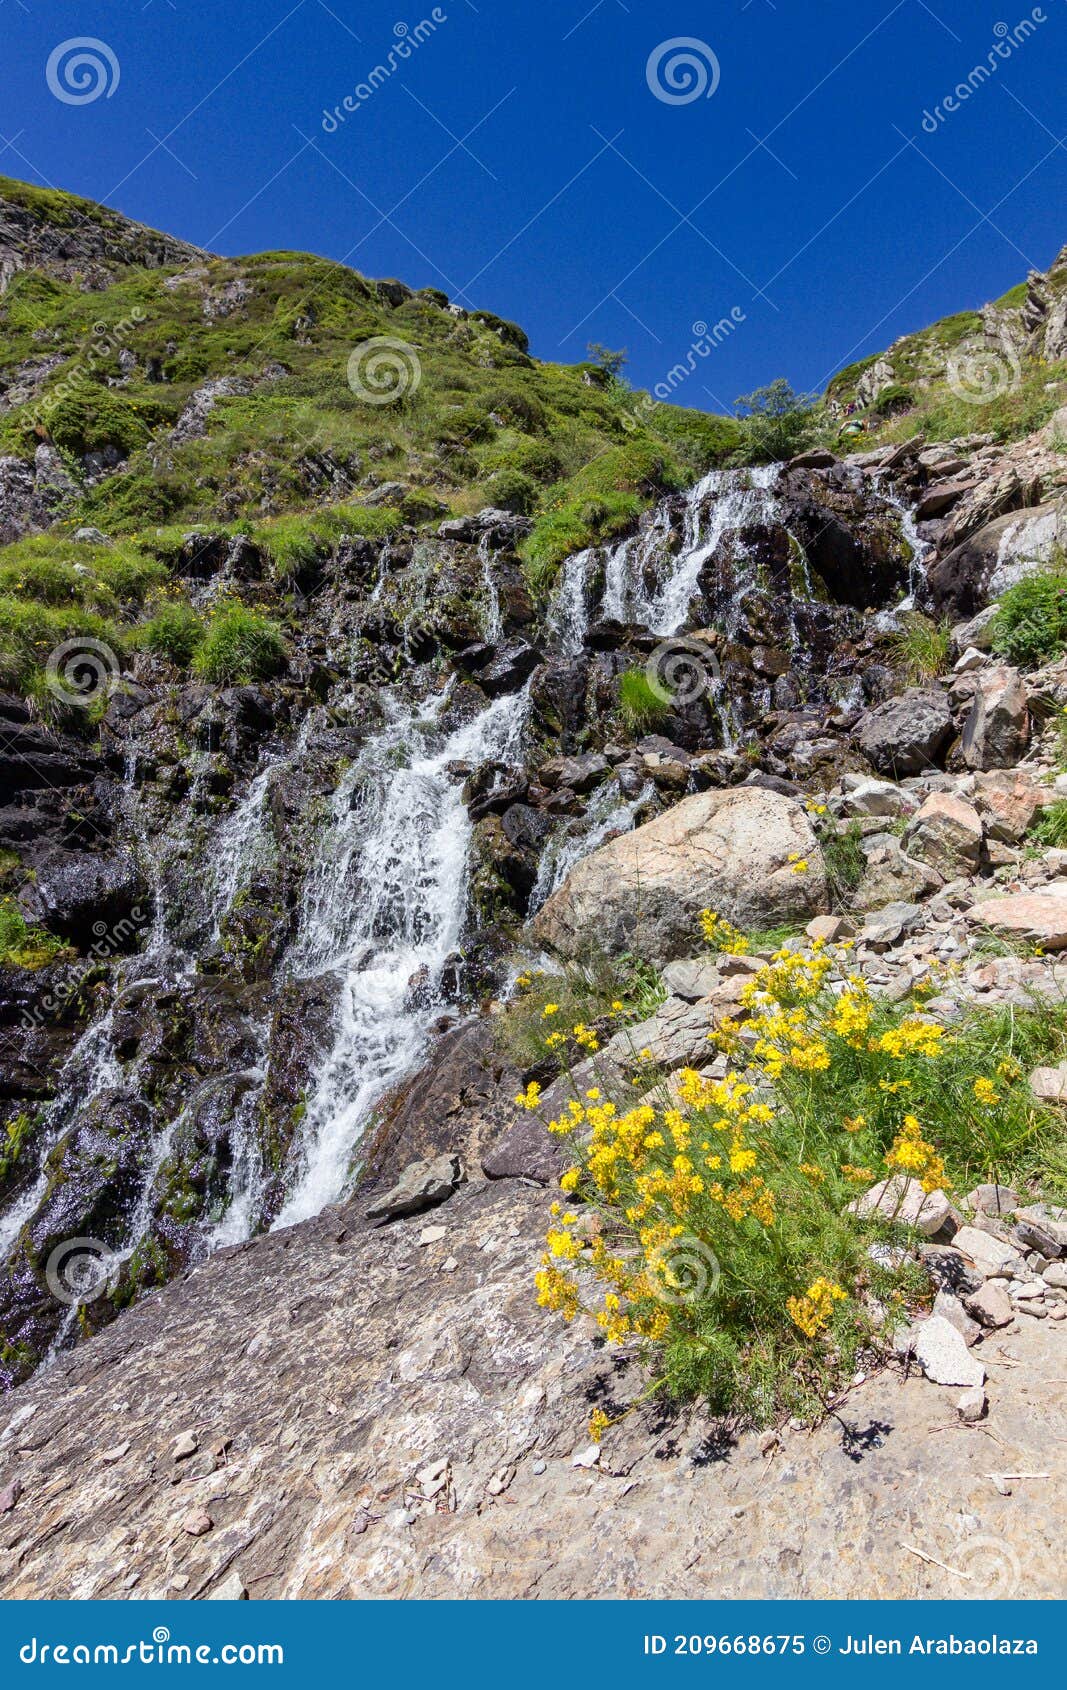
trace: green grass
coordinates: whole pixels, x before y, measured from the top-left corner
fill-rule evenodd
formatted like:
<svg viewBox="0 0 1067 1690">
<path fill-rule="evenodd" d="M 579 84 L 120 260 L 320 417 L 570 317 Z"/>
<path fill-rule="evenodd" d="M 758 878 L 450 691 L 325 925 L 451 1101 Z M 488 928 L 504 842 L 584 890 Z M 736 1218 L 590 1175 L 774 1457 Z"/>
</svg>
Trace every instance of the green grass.
<svg viewBox="0 0 1067 1690">
<path fill-rule="evenodd" d="M 519 976 L 516 994 L 493 1021 L 495 1043 L 509 1062 L 524 1072 L 545 1062 L 545 1035 L 557 1023 L 570 1029 L 577 1023 L 611 1028 L 645 1020 L 665 1000 L 666 992 L 655 969 L 631 956 L 611 957 L 596 954 L 584 963 L 556 972 L 532 969 Z M 556 1004 L 556 1013 L 546 1018 L 544 1012 L 548 1004 Z M 581 1047 L 574 1047 L 573 1053 L 580 1059 Z"/>
<path fill-rule="evenodd" d="M 1051 566 L 1016 583 L 1001 596 L 998 610 L 990 626 L 990 641 L 993 651 L 1020 666 L 1035 667 L 1053 660 L 1067 650 L 1067 562 L 1061 555 Z"/>
<path fill-rule="evenodd" d="M 910 613 L 904 619 L 904 625 L 893 638 L 890 647 L 891 659 L 907 685 L 916 685 L 945 673 L 948 663 L 951 641 L 950 627 L 946 620 L 938 623 L 919 613 Z"/>
<path fill-rule="evenodd" d="M 1030 841 L 1044 847 L 1062 849 L 1067 848 L 1067 799 L 1063 799 L 1045 807 L 1040 813 L 1030 830 L 1028 837 Z"/>
<path fill-rule="evenodd" d="M 278 624 L 271 619 L 240 604 L 232 603 L 221 608 L 213 615 L 192 659 L 193 670 L 199 678 L 222 685 L 246 684 L 270 678 L 283 666 L 286 654 L 286 641 Z"/>
<path fill-rule="evenodd" d="M 623 672 L 619 677 L 619 704 L 620 716 L 627 733 L 632 736 L 651 732 L 663 725 L 670 715 L 670 703 L 652 683 L 642 667 Z"/>
<path fill-rule="evenodd" d="M 362 537 L 378 540 L 395 533 L 401 525 L 401 515 L 392 509 L 343 505 L 275 518 L 252 528 L 251 539 L 266 552 L 272 563 L 276 579 L 285 582 L 304 568 L 323 560 L 343 539 Z"/>
<path fill-rule="evenodd" d="M 182 669 L 188 668 L 203 641 L 205 632 L 203 620 L 190 605 L 180 602 L 162 603 L 156 612 L 138 631 L 138 642 L 154 655 L 165 659 Z"/>
<path fill-rule="evenodd" d="M 30 926 L 17 906 L 9 899 L 0 899 L 0 966 L 37 970 L 47 965 L 66 952 L 67 947 L 54 936 L 41 929 Z"/>
</svg>

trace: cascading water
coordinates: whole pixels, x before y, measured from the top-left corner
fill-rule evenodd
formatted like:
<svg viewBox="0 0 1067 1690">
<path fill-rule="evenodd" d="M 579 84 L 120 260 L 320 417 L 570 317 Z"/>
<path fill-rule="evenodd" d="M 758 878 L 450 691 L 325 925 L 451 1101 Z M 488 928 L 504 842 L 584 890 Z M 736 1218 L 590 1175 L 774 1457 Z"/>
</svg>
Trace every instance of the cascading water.
<svg viewBox="0 0 1067 1690">
<path fill-rule="evenodd" d="M 647 783 L 636 796 L 629 799 L 622 796 L 613 782 L 598 788 L 581 818 L 557 829 L 547 843 L 541 855 L 537 880 L 530 898 L 529 914 L 535 914 L 551 894 L 560 886 L 577 863 L 611 838 L 632 829 L 638 815 L 653 796 L 654 788 Z"/>
<path fill-rule="evenodd" d="M 337 790 L 331 830 L 309 885 L 303 930 L 291 956 L 294 971 L 305 976 L 334 971 L 340 976 L 340 999 L 333 1047 L 323 1065 L 303 1119 L 296 1172 L 277 1225 L 287 1225 L 310 1216 L 343 1193 L 354 1153 L 374 1105 L 388 1087 L 411 1069 L 424 1050 L 429 1027 L 439 1007 L 443 966 L 459 944 L 464 920 L 471 827 L 457 766 L 507 760 L 516 753 L 526 711 L 526 693 L 500 698 L 469 723 L 449 731 L 440 724 L 449 696 L 444 692 L 428 706 L 397 715 L 371 743 Z"/>
</svg>

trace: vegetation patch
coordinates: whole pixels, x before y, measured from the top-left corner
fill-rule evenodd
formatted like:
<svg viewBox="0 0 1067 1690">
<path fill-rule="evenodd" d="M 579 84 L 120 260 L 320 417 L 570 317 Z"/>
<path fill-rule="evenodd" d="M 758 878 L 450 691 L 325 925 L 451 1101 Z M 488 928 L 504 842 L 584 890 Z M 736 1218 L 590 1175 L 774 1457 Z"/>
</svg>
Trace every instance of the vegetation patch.
<svg viewBox="0 0 1067 1690">
<path fill-rule="evenodd" d="M 1016 665 L 1025 668 L 1035 668 L 1060 656 L 1067 648 L 1067 561 L 1061 554 L 1050 567 L 1018 582 L 1002 595 L 997 612 L 990 626 L 990 637 L 993 650 Z"/>
<path fill-rule="evenodd" d="M 281 628 L 269 617 L 237 603 L 230 603 L 220 608 L 212 617 L 193 657 L 193 670 L 202 679 L 222 685 L 241 685 L 268 679 L 282 668 L 286 655 L 286 642 Z"/>
</svg>

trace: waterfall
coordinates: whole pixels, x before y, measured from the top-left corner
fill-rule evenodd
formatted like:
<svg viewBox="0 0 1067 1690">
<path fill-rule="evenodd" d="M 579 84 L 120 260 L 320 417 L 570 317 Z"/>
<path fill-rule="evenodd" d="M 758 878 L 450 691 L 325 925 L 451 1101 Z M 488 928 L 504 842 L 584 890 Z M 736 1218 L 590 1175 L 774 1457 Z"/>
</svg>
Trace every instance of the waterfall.
<svg viewBox="0 0 1067 1690">
<path fill-rule="evenodd" d="M 410 1071 L 425 1049 L 430 1026 L 439 1009 L 443 965 L 460 943 L 466 906 L 468 854 L 472 830 L 457 766 L 506 760 L 517 752 L 526 710 L 525 692 L 496 700 L 470 722 L 449 732 L 439 722 L 449 697 L 444 692 L 428 706 L 396 714 L 348 772 L 335 797 L 333 821 L 309 884 L 302 932 L 293 950 L 293 968 L 305 977 L 331 970 L 339 976 L 340 993 L 333 1045 L 320 1070 L 302 1124 L 297 1169 L 277 1225 L 285 1226 L 310 1216 L 344 1193 L 354 1155 L 372 1110 L 389 1085 Z"/>
<path fill-rule="evenodd" d="M 583 815 L 561 825 L 547 842 L 540 858 L 538 877 L 530 899 L 529 914 L 534 915 L 554 891 L 560 886 L 577 863 L 611 838 L 631 830 L 641 809 L 654 794 L 654 787 L 648 782 L 634 798 L 622 798 L 615 781 L 597 787 Z"/>
<path fill-rule="evenodd" d="M 874 475 L 873 484 L 879 496 L 898 513 L 902 533 L 910 548 L 908 597 L 894 608 L 897 613 L 913 609 L 917 597 L 925 583 L 927 562 L 932 549 L 918 534 L 913 505 L 909 504 L 896 490 L 887 475 Z"/>
</svg>

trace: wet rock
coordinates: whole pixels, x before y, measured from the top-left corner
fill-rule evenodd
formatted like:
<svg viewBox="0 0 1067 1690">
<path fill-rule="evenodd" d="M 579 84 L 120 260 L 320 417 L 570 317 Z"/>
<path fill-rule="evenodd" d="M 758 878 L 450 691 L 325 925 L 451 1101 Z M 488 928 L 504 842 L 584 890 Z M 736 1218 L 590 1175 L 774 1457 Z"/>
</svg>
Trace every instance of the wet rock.
<svg viewBox="0 0 1067 1690">
<path fill-rule="evenodd" d="M 932 689 L 913 688 L 866 713 L 858 725 L 855 736 L 860 747 L 878 771 L 896 777 L 920 773 L 939 765 L 953 735 L 952 716 L 943 694 Z"/>
<path fill-rule="evenodd" d="M 365 1211 L 368 1218 L 383 1223 L 419 1213 L 444 1203 L 467 1178 L 462 1160 L 458 1156 L 445 1154 L 428 1161 L 409 1164 L 393 1188 L 375 1199 Z"/>
<path fill-rule="evenodd" d="M 35 901 L 48 928 L 84 950 L 106 937 L 109 952 L 134 950 L 152 919 L 152 897 L 135 861 L 128 852 L 84 853 L 49 850 L 35 856 Z"/>
</svg>

